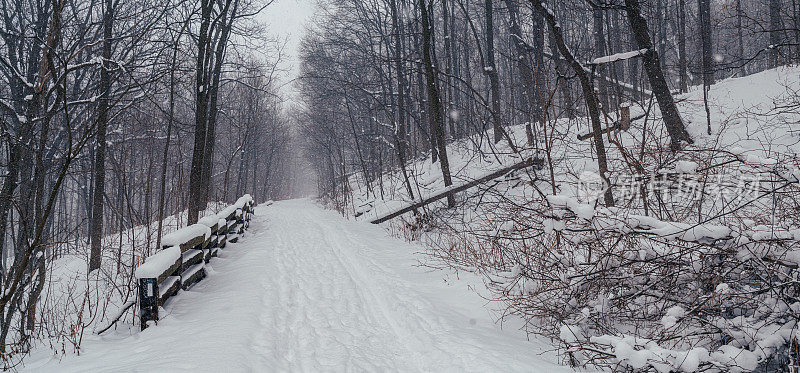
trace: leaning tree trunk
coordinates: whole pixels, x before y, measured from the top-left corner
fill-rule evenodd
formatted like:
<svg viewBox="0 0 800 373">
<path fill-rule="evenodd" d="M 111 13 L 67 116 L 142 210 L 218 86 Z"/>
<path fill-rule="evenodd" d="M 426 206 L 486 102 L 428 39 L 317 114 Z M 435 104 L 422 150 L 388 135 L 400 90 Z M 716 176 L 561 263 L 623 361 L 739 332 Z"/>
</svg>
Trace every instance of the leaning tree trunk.
<svg viewBox="0 0 800 373">
<path fill-rule="evenodd" d="M 660 108 L 665 125 L 671 139 L 671 148 L 676 151 L 682 147 L 681 142 L 694 143 L 686 130 L 676 106 L 672 95 L 663 74 L 658 53 L 653 47 L 647 23 L 641 13 L 639 0 L 625 0 L 625 9 L 635 38 L 639 48 L 647 50 L 642 57 L 644 65 L 650 84 Z"/>
<path fill-rule="evenodd" d="M 595 92 L 589 74 L 584 67 L 575 57 L 567 46 L 564 40 L 562 30 L 554 15 L 546 6 L 542 0 L 530 0 L 535 10 L 544 18 L 548 25 L 559 52 L 567 61 L 579 79 L 592 126 L 593 140 L 598 160 L 598 171 L 603 181 L 608 185 L 610 185 L 604 141 L 602 135 L 602 125 L 600 119 L 600 110 Z M 607 206 L 614 206 L 614 200 L 611 187 L 607 187 L 604 192 L 604 199 Z"/>
</svg>

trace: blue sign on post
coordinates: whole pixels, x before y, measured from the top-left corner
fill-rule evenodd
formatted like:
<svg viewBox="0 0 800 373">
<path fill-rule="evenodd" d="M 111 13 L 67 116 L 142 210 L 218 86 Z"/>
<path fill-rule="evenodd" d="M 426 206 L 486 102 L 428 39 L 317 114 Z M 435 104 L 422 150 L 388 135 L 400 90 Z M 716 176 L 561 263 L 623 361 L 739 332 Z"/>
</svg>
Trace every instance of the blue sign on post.
<svg viewBox="0 0 800 373">
<path fill-rule="evenodd" d="M 141 278 L 139 284 L 140 320 L 142 330 L 146 329 L 147 325 L 147 321 L 153 320 L 157 323 L 158 319 L 158 288 L 156 278 Z"/>
</svg>

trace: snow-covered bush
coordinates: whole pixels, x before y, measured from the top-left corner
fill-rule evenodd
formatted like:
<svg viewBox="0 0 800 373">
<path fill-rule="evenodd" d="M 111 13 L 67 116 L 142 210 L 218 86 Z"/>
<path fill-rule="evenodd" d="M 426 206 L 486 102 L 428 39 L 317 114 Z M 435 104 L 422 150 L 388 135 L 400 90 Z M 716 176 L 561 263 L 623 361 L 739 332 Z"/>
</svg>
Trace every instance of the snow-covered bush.
<svg viewBox="0 0 800 373">
<path fill-rule="evenodd" d="M 492 280 L 489 284 L 510 312 L 528 319 L 529 331 L 558 340 L 567 363 L 577 366 L 592 365 L 626 370 L 685 371 L 748 371 L 786 367 L 796 341 L 800 316 L 800 221 L 797 214 L 800 191 L 800 160 L 787 154 L 777 158 L 758 157 L 738 149 L 734 151 L 695 151 L 692 161 L 675 159 L 688 154 L 668 156 L 661 167 L 650 168 L 644 195 L 625 197 L 623 185 L 613 185 L 618 206 L 607 208 L 567 195 L 528 196 L 518 193 L 512 185 L 483 193 L 497 194 L 496 198 L 484 197 L 480 206 L 469 205 L 459 234 L 443 234 L 435 255 L 449 263 L 486 273 Z M 728 179 L 756 175 L 761 182 L 750 190 L 740 191 Z M 701 189 L 688 192 L 687 178 L 698 181 Z M 724 193 L 728 186 L 740 194 Z"/>
<path fill-rule="evenodd" d="M 643 102 L 632 102 L 631 117 L 639 117 L 628 130 L 604 134 L 614 205 L 599 201 L 606 183 L 598 176 L 595 150 L 590 142 L 575 139 L 588 131 L 586 118 L 554 118 L 543 125 L 547 137 L 516 154 L 502 143 L 491 145 L 478 135 L 447 146 L 455 179 L 462 182 L 526 157 L 539 157 L 544 167 L 522 170 L 458 194 L 456 208 L 445 208 L 443 203 L 432 203 L 386 224 L 391 232 L 430 247 L 425 267 L 454 267 L 483 274 L 496 305 L 512 317 L 524 318 L 526 330 L 557 342 L 566 364 L 636 371 L 778 371 L 798 362 L 798 319 L 800 315 L 800 213 L 800 137 L 796 134 L 800 116 L 798 68 L 787 67 L 718 83 L 709 92 L 712 135 L 707 134 L 707 117 L 701 89 L 680 96 L 678 106 L 695 143 L 678 152 L 671 152 L 659 113 Z M 400 171 L 381 176 L 380 191 L 351 175 L 337 200 L 329 200 L 364 221 L 410 203 Z M 436 163 L 423 158 L 407 165 L 415 197 L 426 196 L 444 188 Z M 525 124 L 507 128 L 517 144 L 525 143 Z"/>
</svg>

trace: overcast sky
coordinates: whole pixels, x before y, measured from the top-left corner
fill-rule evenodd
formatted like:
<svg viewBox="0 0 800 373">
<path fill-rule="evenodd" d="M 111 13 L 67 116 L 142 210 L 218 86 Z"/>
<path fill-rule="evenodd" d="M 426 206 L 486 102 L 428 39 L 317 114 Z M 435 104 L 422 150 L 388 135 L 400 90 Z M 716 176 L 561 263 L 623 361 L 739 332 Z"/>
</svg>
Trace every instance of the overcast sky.
<svg viewBox="0 0 800 373">
<path fill-rule="evenodd" d="M 300 41 L 303 37 L 307 25 L 311 23 L 316 7 L 316 0 L 273 0 L 275 1 L 260 13 L 261 21 L 265 22 L 271 35 L 288 40 L 286 47 L 283 65 L 289 71 L 279 78 L 282 84 L 281 94 L 288 99 L 284 106 L 285 110 L 294 105 L 292 101 L 296 96 L 296 91 L 291 81 L 297 77 L 299 68 L 298 51 Z M 292 196 L 297 197 L 317 196 L 315 173 L 301 152 L 293 152 L 294 157 L 292 161 L 293 175 L 291 182 Z M 297 137 L 293 137 L 293 141 L 297 142 Z M 297 143 L 291 146 L 299 146 Z"/>
<path fill-rule="evenodd" d="M 310 23 L 316 7 L 316 0 L 276 0 L 260 14 L 263 21 L 267 23 L 268 27 L 270 33 L 281 38 L 288 38 L 288 42 L 285 53 L 286 53 L 284 66 L 292 68 L 281 80 L 283 82 L 288 82 L 297 77 L 299 64 L 298 57 L 298 51 L 299 43 L 303 36 L 307 24 Z M 283 93 L 290 97 L 294 95 L 293 85 L 289 84 L 283 87 Z"/>
</svg>

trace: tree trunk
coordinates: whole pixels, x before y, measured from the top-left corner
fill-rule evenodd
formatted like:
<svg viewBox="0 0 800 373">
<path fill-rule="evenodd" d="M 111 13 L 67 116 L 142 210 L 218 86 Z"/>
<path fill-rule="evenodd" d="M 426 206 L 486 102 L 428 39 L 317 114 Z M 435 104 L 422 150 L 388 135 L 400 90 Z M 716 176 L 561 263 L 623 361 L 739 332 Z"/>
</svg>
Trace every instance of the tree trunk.
<svg viewBox="0 0 800 373">
<path fill-rule="evenodd" d="M 494 142 L 497 143 L 501 141 L 503 137 L 502 116 L 500 105 L 500 88 L 494 52 L 493 9 L 492 0 L 485 0 L 486 33 L 487 53 L 487 64 L 485 71 L 488 75 L 490 79 L 491 99 L 491 113 L 493 126 Z"/>
<path fill-rule="evenodd" d="M 223 15 L 220 25 L 221 28 L 214 53 L 214 68 L 211 74 L 211 81 L 209 89 L 208 119 L 206 125 L 206 132 L 203 156 L 202 179 L 202 197 L 198 207 L 204 210 L 207 203 L 210 199 L 213 187 L 211 180 L 213 169 L 213 159 L 215 143 L 215 132 L 217 113 L 217 104 L 221 73 L 226 51 L 227 43 L 235 16 L 238 10 L 239 0 L 227 0 L 222 11 Z"/>
<path fill-rule="evenodd" d="M 202 186 L 204 157 L 206 142 L 209 85 L 208 79 L 207 60 L 210 53 L 209 35 L 211 23 L 211 15 L 214 4 L 213 0 L 201 0 L 201 22 L 199 30 L 197 45 L 198 50 L 195 81 L 196 96 L 195 103 L 195 118 L 194 141 L 189 181 L 188 216 L 188 224 L 193 224 L 198 221 L 201 202 L 203 195 Z"/>
<path fill-rule="evenodd" d="M 642 96 L 642 92 L 640 78 L 639 60 L 635 58 L 632 58 L 627 61 L 628 63 L 628 76 L 631 84 L 633 88 L 633 99 L 637 101 L 641 100 Z M 629 40 L 628 39 L 630 49 L 637 49 L 638 47 L 635 37 L 632 33 L 627 33 Z"/>
<path fill-rule="evenodd" d="M 443 118 L 438 86 L 431 56 L 431 52 L 434 47 L 432 42 L 433 26 L 429 19 L 427 7 L 424 0 L 419 0 L 419 5 L 421 13 L 421 19 L 423 31 L 423 60 L 427 89 L 428 105 L 432 131 L 434 135 L 445 187 L 453 184 L 452 183 L 445 139 Z M 448 207 L 455 207 L 455 198 L 451 195 L 447 197 L 448 203 Z"/>
<path fill-rule="evenodd" d="M 770 54 L 770 64 L 772 68 L 776 68 L 782 64 L 781 51 L 779 45 L 783 43 L 782 36 L 781 5 L 781 0 L 769 0 L 769 21 L 770 25 L 769 36 L 769 41 L 771 45 Z"/>
<path fill-rule="evenodd" d="M 210 196 L 216 119 L 219 82 L 227 44 L 232 26 L 237 14 L 239 0 L 216 1 L 210 0 L 201 0 L 201 24 L 198 39 L 198 55 L 196 77 L 196 86 L 197 92 L 195 120 L 195 135 L 190 177 L 188 223 L 192 224 L 198 221 L 200 211 L 205 209 Z M 219 6 L 218 14 L 212 14 L 215 5 Z"/>
<path fill-rule="evenodd" d="M 430 146 L 432 162 L 438 162 L 438 151 L 435 132 L 432 127 L 426 128 L 423 124 L 422 119 L 427 117 L 429 125 L 433 121 L 432 114 L 429 112 L 425 89 L 426 80 L 425 69 L 417 69 L 416 81 L 418 100 L 419 116 L 419 120 L 416 121 L 417 127 L 424 137 L 428 142 Z M 414 29 L 412 33 L 413 41 L 417 51 L 424 47 L 420 44 L 419 36 L 418 23 L 414 22 Z M 424 7 L 424 2 L 414 2 L 415 12 L 421 3 Z M 422 27 L 425 28 L 424 24 Z"/>
<path fill-rule="evenodd" d="M 797 0 L 793 0 L 792 3 L 793 23 L 795 38 L 795 62 L 800 64 L 800 2 Z"/>
<path fill-rule="evenodd" d="M 601 8 L 597 7 L 592 11 L 593 15 L 593 30 L 594 52 L 597 57 L 605 56 L 607 53 L 606 42 L 604 33 L 603 16 L 603 11 Z M 598 79 L 598 96 L 600 104 L 608 111 L 609 108 L 608 85 L 606 79 Z M 601 74 L 606 76 L 606 70 L 604 66 L 598 66 L 596 71 Z"/>
<path fill-rule="evenodd" d="M 545 70 L 544 56 L 545 38 L 545 26 L 543 18 L 536 12 L 532 12 L 531 16 L 532 20 L 531 24 L 533 55 L 533 59 L 532 63 L 534 79 L 533 96 L 535 100 L 534 113 L 534 121 L 539 124 L 539 128 L 543 132 L 545 131 L 546 109 L 546 90 L 545 85 L 547 74 Z M 534 128 L 533 135 L 534 143 L 536 142 L 538 131 Z"/>
<path fill-rule="evenodd" d="M 704 85 L 707 87 L 714 84 L 714 71 L 713 50 L 711 26 L 711 19 L 710 0 L 698 0 L 698 8 L 699 12 L 698 23 L 698 29 L 700 30 L 702 65 L 702 74 Z"/>
<path fill-rule="evenodd" d="M 643 56 L 644 66 L 651 86 L 662 113 L 663 120 L 671 139 L 671 149 L 676 150 L 681 148 L 681 142 L 694 143 L 685 128 L 673 98 L 663 74 L 658 53 L 653 47 L 650 37 L 650 33 L 645 19 L 641 14 L 639 0 L 625 0 L 625 8 L 632 31 L 639 48 L 648 50 Z"/>
<path fill-rule="evenodd" d="M 605 191 L 604 198 L 606 206 L 614 206 L 614 200 L 608 176 L 608 172 L 607 159 L 604 142 L 602 135 L 602 126 L 600 120 L 600 110 L 598 106 L 598 101 L 589 74 L 571 52 L 564 41 L 561 27 L 555 18 L 554 14 L 549 11 L 542 0 L 530 0 L 535 10 L 544 18 L 548 25 L 559 52 L 567 61 L 577 76 L 580 82 L 591 123 L 595 148 L 597 155 L 598 167 L 598 171 L 602 180 L 609 186 Z"/>
<path fill-rule="evenodd" d="M 665 10 L 666 8 L 665 0 L 656 0 L 656 11 L 657 29 L 658 31 L 656 39 L 657 39 L 657 50 L 660 57 L 665 58 L 666 54 L 665 50 L 667 41 L 666 34 L 666 19 L 667 15 Z"/>
<path fill-rule="evenodd" d="M 396 0 L 391 0 L 390 4 L 392 15 L 392 25 L 394 37 L 394 45 L 393 54 L 397 79 L 397 120 L 395 128 L 395 139 L 397 150 L 398 162 L 402 172 L 407 192 L 412 200 L 415 199 L 406 168 L 406 146 L 407 142 L 406 127 L 405 99 L 404 94 L 405 90 L 404 73 L 402 57 L 402 51 L 401 34 L 403 31 L 399 21 L 399 17 Z M 451 129 L 451 133 L 454 133 L 454 129 Z"/>
<path fill-rule="evenodd" d="M 541 24 L 541 17 L 538 17 L 538 13 L 534 13 L 533 22 L 534 39 L 532 48 L 535 55 L 535 62 L 531 61 L 527 45 L 524 41 L 519 23 L 519 11 L 517 3 L 513 0 L 505 0 L 509 15 L 509 27 L 512 41 L 515 48 L 518 67 L 522 81 L 523 102 L 525 106 L 524 111 L 527 120 L 526 131 L 528 145 L 536 145 L 536 136 L 532 128 L 532 122 L 542 123 L 544 119 L 543 112 L 543 107 L 539 93 L 540 86 L 537 78 L 535 81 L 534 73 L 538 79 L 542 74 L 542 64 L 540 60 L 543 55 L 543 38 Z"/>
<path fill-rule="evenodd" d="M 567 77 L 569 74 L 569 65 L 558 52 L 558 47 L 556 44 L 555 38 L 550 32 L 548 39 L 549 39 L 550 49 L 552 52 L 556 67 L 556 73 L 561 81 L 557 83 L 561 88 L 561 96 L 567 118 L 571 119 L 576 117 L 575 103 L 572 96 L 572 88 Z M 534 14 L 539 14 L 538 12 L 534 12 Z"/>
<path fill-rule="evenodd" d="M 444 119 L 451 138 L 455 138 L 455 124 L 451 115 L 452 109 L 452 95 L 453 91 L 452 86 L 452 64 L 453 66 L 452 41 L 450 35 L 451 20 L 455 16 L 449 13 L 447 0 L 442 0 L 442 22 L 443 44 L 445 55 L 445 74 L 443 81 L 445 86 L 443 94 L 444 94 L 443 101 Z"/>
<path fill-rule="evenodd" d="M 89 264 L 89 272 L 100 268 L 102 255 L 103 219 L 103 200 L 105 188 L 105 155 L 107 146 L 106 141 L 106 135 L 108 123 L 109 99 L 111 88 L 110 66 L 112 37 L 114 13 L 112 0 L 105 0 L 103 23 L 103 33 L 104 37 L 102 51 L 102 59 L 100 77 L 100 86 L 101 94 L 97 108 L 98 112 L 96 142 L 96 148 L 94 164 L 94 189 L 92 209 L 92 231 L 90 236 L 91 242 L 91 248 Z"/>
<path fill-rule="evenodd" d="M 743 24 L 743 14 L 741 0 L 736 0 L 737 24 L 738 51 L 738 57 L 740 62 L 745 60 L 744 49 Z M 739 72 L 740 77 L 746 76 L 746 66 L 743 62 Z"/>
<path fill-rule="evenodd" d="M 367 197 L 372 190 L 372 189 L 365 159 L 362 153 L 361 145 L 361 141 L 358 135 L 355 125 L 355 118 L 353 114 L 347 94 L 346 89 L 344 92 L 344 97 L 345 105 L 347 112 L 354 143 L 356 148 L 357 154 L 362 172 L 364 183 L 367 189 L 366 193 Z"/>
<path fill-rule="evenodd" d="M 686 8 L 685 10 L 686 0 L 678 0 L 678 11 L 677 15 L 678 29 L 678 50 L 679 58 L 678 65 L 680 84 L 680 91 L 684 93 L 688 91 L 688 72 L 686 50 Z"/>
<path fill-rule="evenodd" d="M 13 200 L 13 195 L 17 185 L 20 166 L 21 154 L 21 145 L 22 139 L 27 137 L 26 123 L 19 132 L 21 139 L 12 139 L 9 141 L 10 145 L 10 153 L 8 162 L 6 176 L 3 185 L 2 191 L 0 191 L 0 280 L 5 280 L 6 270 L 6 262 L 5 247 L 7 223 Z"/>
<path fill-rule="evenodd" d="M 160 186 L 159 193 L 158 214 L 157 218 L 158 224 L 156 244 L 156 250 L 160 249 L 162 236 L 165 205 L 166 185 L 168 157 L 174 119 L 175 105 L 175 96 L 176 84 L 175 71 L 177 68 L 177 62 L 178 42 L 183 32 L 183 27 L 173 43 L 173 50 L 169 80 L 170 89 L 169 94 L 169 103 L 167 123 L 167 129 L 160 174 Z"/>
</svg>

